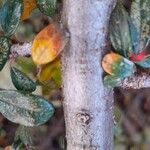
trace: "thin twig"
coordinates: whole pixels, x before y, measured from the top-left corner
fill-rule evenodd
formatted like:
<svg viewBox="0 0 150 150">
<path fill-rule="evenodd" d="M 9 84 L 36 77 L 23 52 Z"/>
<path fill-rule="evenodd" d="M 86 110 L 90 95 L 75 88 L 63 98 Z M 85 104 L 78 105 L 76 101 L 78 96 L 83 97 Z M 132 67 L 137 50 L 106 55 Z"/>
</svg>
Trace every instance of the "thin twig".
<svg viewBox="0 0 150 150">
<path fill-rule="evenodd" d="M 12 55 L 16 55 L 16 54 L 20 56 L 24 56 L 31 55 L 32 42 L 28 43 L 25 43 L 21 45 L 19 44 L 13 44 L 11 47 L 10 51 Z"/>
</svg>

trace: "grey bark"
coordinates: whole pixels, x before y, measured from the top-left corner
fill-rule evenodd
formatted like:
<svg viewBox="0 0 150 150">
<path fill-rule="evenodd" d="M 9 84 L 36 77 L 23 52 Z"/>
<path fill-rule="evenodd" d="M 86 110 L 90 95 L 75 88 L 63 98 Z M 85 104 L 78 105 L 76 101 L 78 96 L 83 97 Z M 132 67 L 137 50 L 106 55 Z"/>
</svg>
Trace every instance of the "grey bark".
<svg viewBox="0 0 150 150">
<path fill-rule="evenodd" d="M 28 43 L 25 43 L 21 45 L 19 44 L 13 44 L 11 47 L 10 51 L 13 56 L 13 54 L 16 55 L 14 54 L 21 56 L 31 55 L 32 42 Z"/>
<path fill-rule="evenodd" d="M 110 15 L 115 4 L 116 0 L 63 0 L 63 20 L 64 26 L 70 34 L 70 39 L 69 43 L 67 47 L 64 51 L 62 55 L 62 69 L 63 87 L 64 101 L 63 101 L 65 117 L 66 127 L 67 150 L 109 150 L 113 149 L 113 119 L 112 115 L 113 93 L 111 89 L 104 87 L 103 82 L 103 71 L 101 65 L 101 60 L 103 56 L 107 51 L 106 46 L 107 43 L 108 27 Z"/>
<path fill-rule="evenodd" d="M 121 88 L 126 89 L 134 89 L 149 88 L 150 86 L 150 72 L 143 72 L 139 71 L 141 72 L 136 72 L 134 75 L 127 78 L 125 78 L 125 79 L 121 84 Z"/>
</svg>

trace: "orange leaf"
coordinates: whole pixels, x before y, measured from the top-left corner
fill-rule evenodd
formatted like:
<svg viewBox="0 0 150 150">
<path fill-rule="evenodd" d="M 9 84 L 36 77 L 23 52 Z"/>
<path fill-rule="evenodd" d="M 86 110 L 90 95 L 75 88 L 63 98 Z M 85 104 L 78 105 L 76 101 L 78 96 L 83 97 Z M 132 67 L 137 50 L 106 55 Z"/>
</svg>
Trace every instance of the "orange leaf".
<svg viewBox="0 0 150 150">
<path fill-rule="evenodd" d="M 117 54 L 112 52 L 113 53 L 110 53 L 104 56 L 103 60 L 102 61 L 102 66 L 105 71 L 106 72 L 111 75 L 113 75 L 112 69 L 112 65 L 115 61 L 116 62 L 122 58 L 123 57 Z"/>
<path fill-rule="evenodd" d="M 52 23 L 42 30 L 35 38 L 33 42 L 32 49 L 32 58 L 35 63 L 35 64 L 39 65 L 46 64 L 53 61 L 60 53 L 62 51 L 66 44 L 67 40 L 68 39 L 64 38 L 62 31 L 60 30 L 56 24 Z"/>
<path fill-rule="evenodd" d="M 36 0 L 23 0 L 24 7 L 23 12 L 21 19 L 24 20 L 28 18 L 32 10 L 36 8 Z"/>
<path fill-rule="evenodd" d="M 5 147 L 5 149 L 3 150 L 12 150 L 12 146 L 9 146 Z"/>
</svg>

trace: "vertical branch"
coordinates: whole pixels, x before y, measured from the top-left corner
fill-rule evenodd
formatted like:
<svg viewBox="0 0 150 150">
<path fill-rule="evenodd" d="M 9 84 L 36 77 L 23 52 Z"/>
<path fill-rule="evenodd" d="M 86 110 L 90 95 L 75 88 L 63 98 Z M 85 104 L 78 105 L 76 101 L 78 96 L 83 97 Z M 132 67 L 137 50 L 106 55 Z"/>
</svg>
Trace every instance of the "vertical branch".
<svg viewBox="0 0 150 150">
<path fill-rule="evenodd" d="M 67 48 L 64 52 L 62 56 L 62 77 L 63 79 L 64 107 L 66 126 L 67 150 L 111 150 L 113 147 L 113 122 L 112 115 L 113 91 L 103 86 L 103 71 L 101 67 L 101 63 L 102 55 L 107 52 L 106 48 L 108 31 L 108 27 L 110 15 L 115 4 L 116 0 L 64 0 L 63 15 L 63 19 L 64 25 L 68 30 L 70 34 L 70 41 Z"/>
</svg>

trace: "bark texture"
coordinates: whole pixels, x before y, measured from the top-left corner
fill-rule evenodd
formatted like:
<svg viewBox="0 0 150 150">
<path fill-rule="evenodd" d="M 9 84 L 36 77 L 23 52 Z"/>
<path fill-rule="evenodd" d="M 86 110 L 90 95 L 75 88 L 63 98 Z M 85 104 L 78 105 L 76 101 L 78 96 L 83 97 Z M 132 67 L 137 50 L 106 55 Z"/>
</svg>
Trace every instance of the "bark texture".
<svg viewBox="0 0 150 150">
<path fill-rule="evenodd" d="M 70 39 L 69 43 L 67 47 L 64 51 L 62 55 L 62 69 L 63 87 L 64 99 L 63 103 L 65 116 L 66 126 L 67 150 L 109 150 L 113 149 L 113 119 L 112 114 L 113 94 L 112 90 L 107 88 L 103 86 L 103 71 L 101 67 L 101 60 L 103 56 L 107 51 L 106 46 L 107 42 L 108 28 L 110 15 L 117 0 L 63 0 L 63 22 L 64 26 L 70 34 Z"/>
<path fill-rule="evenodd" d="M 121 84 L 121 88 L 126 89 L 136 89 L 145 88 L 149 88 L 150 86 L 150 72 L 143 72 L 139 71 L 141 72 L 136 72 L 133 76 L 126 78 L 125 79 Z"/>
<path fill-rule="evenodd" d="M 12 45 L 10 51 L 12 55 L 16 55 L 14 54 L 21 56 L 31 55 L 32 42 L 28 43 L 24 43 L 23 45 L 17 44 Z"/>
</svg>

